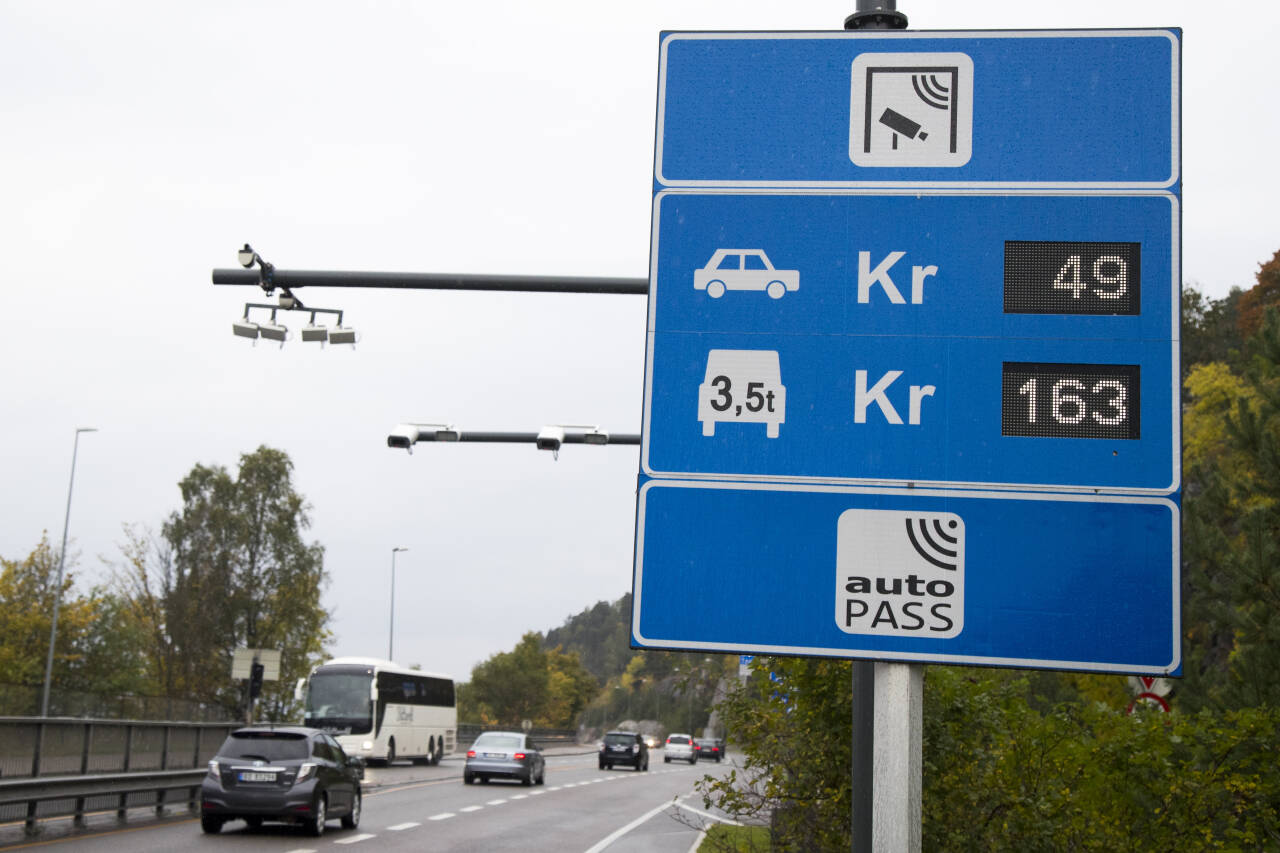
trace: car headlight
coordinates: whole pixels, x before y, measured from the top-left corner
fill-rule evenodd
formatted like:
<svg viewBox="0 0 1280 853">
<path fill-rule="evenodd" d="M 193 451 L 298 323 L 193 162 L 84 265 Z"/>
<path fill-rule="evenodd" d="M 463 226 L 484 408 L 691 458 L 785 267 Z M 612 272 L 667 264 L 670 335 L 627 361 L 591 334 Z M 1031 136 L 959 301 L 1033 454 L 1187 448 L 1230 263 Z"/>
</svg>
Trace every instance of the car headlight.
<svg viewBox="0 0 1280 853">
<path fill-rule="evenodd" d="M 216 781 L 220 781 L 220 770 L 218 761 L 214 760 L 210 760 L 208 763 L 208 776 Z"/>
<path fill-rule="evenodd" d="M 295 780 L 295 784 L 301 783 L 310 777 L 316 774 L 317 764 L 307 762 L 301 765 L 299 769 L 298 774 Z"/>
</svg>

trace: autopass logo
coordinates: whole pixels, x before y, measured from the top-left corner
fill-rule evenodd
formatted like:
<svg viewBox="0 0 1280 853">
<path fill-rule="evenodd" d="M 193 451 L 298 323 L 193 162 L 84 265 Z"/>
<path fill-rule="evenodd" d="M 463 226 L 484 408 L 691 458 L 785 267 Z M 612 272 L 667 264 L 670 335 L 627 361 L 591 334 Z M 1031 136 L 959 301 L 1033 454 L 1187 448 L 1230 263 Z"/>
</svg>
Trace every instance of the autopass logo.
<svg viewBox="0 0 1280 853">
<path fill-rule="evenodd" d="M 835 612 L 836 623 L 843 632 L 854 634 L 948 638 L 958 635 L 963 627 L 965 528 L 963 519 L 955 513 L 849 509 L 838 519 Z"/>
</svg>

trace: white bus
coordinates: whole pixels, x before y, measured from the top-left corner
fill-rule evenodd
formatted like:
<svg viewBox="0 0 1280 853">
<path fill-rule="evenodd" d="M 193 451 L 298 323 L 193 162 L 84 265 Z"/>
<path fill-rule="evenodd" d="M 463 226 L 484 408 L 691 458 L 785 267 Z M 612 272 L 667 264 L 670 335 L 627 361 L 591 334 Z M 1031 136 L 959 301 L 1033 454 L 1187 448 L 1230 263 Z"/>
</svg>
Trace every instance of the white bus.
<svg viewBox="0 0 1280 853">
<path fill-rule="evenodd" d="M 305 687 L 304 725 L 324 730 L 335 737 L 349 755 L 357 755 L 369 760 L 389 763 L 399 758 L 410 758 L 416 763 L 437 764 L 443 756 L 453 752 L 456 744 L 457 718 L 454 683 L 452 677 L 409 669 L 387 660 L 358 657 L 339 657 L 313 668 Z"/>
</svg>

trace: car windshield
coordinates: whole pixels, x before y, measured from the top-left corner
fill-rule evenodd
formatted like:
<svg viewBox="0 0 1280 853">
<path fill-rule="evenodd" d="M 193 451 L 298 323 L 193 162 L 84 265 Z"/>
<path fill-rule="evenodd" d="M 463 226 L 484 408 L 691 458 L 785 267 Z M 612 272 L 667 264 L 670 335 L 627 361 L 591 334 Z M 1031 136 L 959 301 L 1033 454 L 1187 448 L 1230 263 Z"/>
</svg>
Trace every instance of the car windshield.
<svg viewBox="0 0 1280 853">
<path fill-rule="evenodd" d="M 222 756 L 241 759 L 258 759 L 268 761 L 306 759 L 309 753 L 307 735 L 294 732 L 265 732 L 236 732 L 227 737 L 217 753 Z"/>
<path fill-rule="evenodd" d="M 688 737 L 682 736 L 673 736 L 668 738 L 668 742 L 674 744 L 687 744 L 691 741 Z"/>
<path fill-rule="evenodd" d="M 497 748 L 518 748 L 520 745 L 520 739 L 518 735 L 513 735 L 490 733 L 486 733 L 479 736 L 474 743 L 474 747 Z"/>
<path fill-rule="evenodd" d="M 605 742 L 612 745 L 625 744 L 634 744 L 636 739 L 634 735 L 625 733 L 619 734 L 610 733 L 606 735 Z"/>
</svg>

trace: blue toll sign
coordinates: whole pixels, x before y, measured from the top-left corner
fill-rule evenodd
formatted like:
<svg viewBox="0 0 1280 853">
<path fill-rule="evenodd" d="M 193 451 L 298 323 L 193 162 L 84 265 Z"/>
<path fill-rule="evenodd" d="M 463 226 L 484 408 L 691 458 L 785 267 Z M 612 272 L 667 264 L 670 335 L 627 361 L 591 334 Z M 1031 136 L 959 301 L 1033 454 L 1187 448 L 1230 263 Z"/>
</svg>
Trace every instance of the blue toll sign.
<svg viewBox="0 0 1280 853">
<path fill-rule="evenodd" d="M 660 192 L 655 204 L 650 357 L 642 472 L 654 476 L 977 485 L 1171 492 L 1179 480 L 1177 319 L 1179 291 L 1174 251 L 1178 219 L 1177 200 L 1169 194 L 1109 195 L 876 194 L 852 191 L 802 194 Z"/>
<path fill-rule="evenodd" d="M 633 639 L 640 647 L 1055 668 L 1153 674 L 1175 674 L 1180 666 L 1178 544 L 1179 509 L 1171 499 L 1155 497 L 1041 495 L 1028 498 L 993 492 L 822 487 L 786 488 L 774 485 L 654 480 L 641 487 Z M 707 608 L 672 589 L 714 590 L 717 607 Z"/>
<path fill-rule="evenodd" d="M 637 647 L 1051 668 L 1149 675 L 1178 674 L 1180 663 L 1180 30 L 762 33 L 666 33 L 660 41 L 647 348 L 637 514 L 632 637 Z M 677 588 L 713 589 L 724 606 L 710 610 L 670 594 Z"/>
<path fill-rule="evenodd" d="M 913 185 L 1040 187 L 1076 184 L 1093 187 L 1168 188 L 1178 182 L 1180 35 L 1168 30 L 1009 32 L 668 33 L 661 41 L 655 181 L 662 187 L 751 186 L 815 187 Z"/>
</svg>

